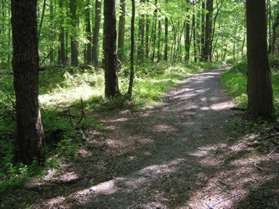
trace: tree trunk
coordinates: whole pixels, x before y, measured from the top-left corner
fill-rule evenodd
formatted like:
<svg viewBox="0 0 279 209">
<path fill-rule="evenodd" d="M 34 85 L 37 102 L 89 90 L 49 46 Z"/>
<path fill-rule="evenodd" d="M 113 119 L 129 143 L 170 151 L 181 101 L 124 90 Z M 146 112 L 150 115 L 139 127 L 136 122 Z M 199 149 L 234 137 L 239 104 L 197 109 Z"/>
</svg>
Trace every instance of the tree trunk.
<svg viewBox="0 0 279 209">
<path fill-rule="evenodd" d="M 190 35 L 190 20 L 186 20 L 185 23 L 184 41 L 185 51 L 185 57 L 184 59 L 186 63 L 189 63 L 190 55 L 191 38 Z"/>
<path fill-rule="evenodd" d="M 149 58 L 149 53 L 150 45 L 149 47 L 150 37 L 149 39 L 150 31 L 150 19 L 149 15 L 146 15 L 145 20 L 146 18 L 145 25 L 145 58 Z M 146 0 L 147 4 L 149 1 L 150 0 Z"/>
<path fill-rule="evenodd" d="M 139 27 L 138 32 L 139 30 L 138 43 L 139 43 L 138 46 L 140 46 L 136 49 L 138 49 L 137 55 L 138 59 L 137 57 L 139 63 L 143 63 L 144 59 L 144 46 L 145 34 L 144 36 L 145 32 L 145 17 L 142 13 L 139 17 Z M 145 0 L 140 0 L 140 4 L 143 5 L 145 2 Z"/>
<path fill-rule="evenodd" d="M 161 20 L 159 20 L 158 23 L 158 36 L 157 51 L 158 49 L 157 54 L 157 62 L 160 62 L 161 60 L 161 39 L 162 29 L 161 25 L 162 27 L 161 22 Z"/>
<path fill-rule="evenodd" d="M 169 24 L 169 20 L 168 17 L 165 17 L 165 38 L 164 43 L 165 41 L 164 45 L 165 43 L 164 48 L 164 61 L 167 61 L 168 59 L 168 34 L 169 26 L 168 28 Z M 168 4 L 168 0 L 166 0 L 166 4 Z"/>
<path fill-rule="evenodd" d="M 258 118 L 271 119 L 273 116 L 273 97 L 271 79 L 271 73 L 269 68 L 267 50 L 267 30 L 266 9 L 266 5 L 265 1 L 246 0 L 246 4 L 247 26 L 247 43 L 248 73 L 248 113 L 251 118 Z"/>
<path fill-rule="evenodd" d="M 59 0 L 59 12 L 60 16 L 59 19 L 60 25 L 59 40 L 60 44 L 59 53 L 59 59 L 58 57 L 59 64 L 66 65 L 67 60 L 66 56 L 65 41 L 65 35 L 64 18 L 64 0 Z"/>
<path fill-rule="evenodd" d="M 132 0 L 132 9 L 131 26 L 131 46 L 130 63 L 130 75 L 129 82 L 128 95 L 130 99 L 132 96 L 133 89 L 134 77 L 135 66 L 134 65 L 134 59 L 135 41 L 135 8 L 135 0 Z"/>
<path fill-rule="evenodd" d="M 212 35 L 213 29 L 213 0 L 207 0 L 206 3 L 206 11 L 207 9 L 206 17 L 205 34 L 204 54 L 204 61 L 211 61 L 212 55 L 212 43 L 213 39 Z"/>
<path fill-rule="evenodd" d="M 155 0 L 155 5 L 156 7 L 154 12 L 153 23 L 153 29 L 152 33 L 153 43 L 152 61 L 153 63 L 155 60 L 156 47 L 157 37 L 157 25 L 158 9 L 158 0 Z"/>
<path fill-rule="evenodd" d="M 43 129 L 39 107 L 38 94 L 38 72 L 39 64 L 38 45 L 36 12 L 37 8 L 37 0 L 11 0 L 12 18 L 13 42 L 13 60 L 14 82 L 14 86 L 16 98 L 16 159 L 21 162 L 27 164 L 31 164 L 35 160 L 42 162 L 44 158 L 43 145 Z"/>
<path fill-rule="evenodd" d="M 92 55 L 92 61 L 94 66 L 98 66 L 99 62 L 99 36 L 101 21 L 101 16 L 102 0 L 96 0 L 95 7 L 95 20 L 93 34 L 93 38 Z"/>
<path fill-rule="evenodd" d="M 90 0 L 87 0 L 85 12 L 86 31 L 87 43 L 85 47 L 85 63 L 88 64 L 92 64 L 92 51 L 91 32 L 91 21 L 90 15 L 91 11 L 90 6 Z"/>
<path fill-rule="evenodd" d="M 77 7 L 77 0 L 70 0 L 70 6 L 71 24 L 72 29 L 71 34 L 71 65 L 76 66 L 79 64 L 78 59 L 78 39 L 77 41 L 78 34 L 77 32 L 78 28 L 78 24 Z"/>
<path fill-rule="evenodd" d="M 54 11 L 54 2 L 55 4 L 54 0 L 50 0 L 50 23 L 51 21 L 50 28 L 51 26 L 50 31 L 51 31 L 50 38 L 50 43 L 54 43 L 55 41 L 55 29 L 54 18 L 55 20 Z M 53 64 L 54 63 L 55 49 L 54 45 L 52 44 L 50 44 L 49 55 L 50 60 L 50 64 Z"/>
<path fill-rule="evenodd" d="M 205 28 L 206 30 L 205 22 L 206 18 L 205 20 L 206 14 L 206 0 L 204 0 L 203 2 L 202 0 L 202 4 L 201 19 L 201 57 L 202 61 L 207 61 L 206 49 L 205 36 L 206 33 Z"/>
<path fill-rule="evenodd" d="M 126 0 L 120 0 L 120 10 L 119 23 L 118 40 L 118 56 L 121 61 L 123 61 L 125 54 L 125 25 L 126 7 Z"/>
<path fill-rule="evenodd" d="M 105 95 L 107 98 L 111 98 L 116 96 L 119 95 L 118 79 L 117 72 L 117 60 L 116 45 L 117 37 L 116 26 L 115 5 L 115 0 L 105 0 L 104 3 L 104 52 L 105 84 Z"/>
</svg>

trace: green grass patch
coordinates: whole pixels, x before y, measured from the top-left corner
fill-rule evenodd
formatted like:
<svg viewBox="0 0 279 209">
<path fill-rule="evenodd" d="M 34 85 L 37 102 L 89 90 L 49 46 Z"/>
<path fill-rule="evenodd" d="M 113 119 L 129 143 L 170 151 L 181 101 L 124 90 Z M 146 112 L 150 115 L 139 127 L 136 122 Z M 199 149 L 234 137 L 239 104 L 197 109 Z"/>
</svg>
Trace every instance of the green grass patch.
<svg viewBox="0 0 279 209">
<path fill-rule="evenodd" d="M 242 66 L 244 66 L 248 67 L 244 64 L 239 64 L 223 74 L 222 78 L 222 82 L 226 90 L 234 99 L 236 103 L 239 107 L 246 108 L 248 100 L 247 95 L 247 78 L 246 74 L 247 70 Z M 272 74 L 272 80 L 274 99 L 274 103 L 276 112 L 278 112 L 279 110 L 279 72 L 275 71 Z M 241 65 L 241 68 L 237 67 Z"/>
</svg>

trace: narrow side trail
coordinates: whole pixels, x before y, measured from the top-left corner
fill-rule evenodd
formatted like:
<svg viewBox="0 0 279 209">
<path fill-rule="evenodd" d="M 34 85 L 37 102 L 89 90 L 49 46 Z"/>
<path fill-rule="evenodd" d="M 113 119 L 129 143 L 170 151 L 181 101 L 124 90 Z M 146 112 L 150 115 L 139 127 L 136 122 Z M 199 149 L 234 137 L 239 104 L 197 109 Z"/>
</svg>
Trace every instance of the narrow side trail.
<svg viewBox="0 0 279 209">
<path fill-rule="evenodd" d="M 74 178 L 78 175 L 76 183 L 57 185 L 36 200 L 33 208 L 57 208 L 128 209 L 201 209 L 266 208 L 276 208 L 278 203 L 279 186 L 278 181 L 278 165 L 275 160 L 279 155 L 269 155 L 269 158 L 252 151 L 247 141 L 250 136 L 235 133 L 232 129 L 233 118 L 240 117 L 230 109 L 234 106 L 231 98 L 225 95 L 220 82 L 221 70 L 212 71 L 195 75 L 181 82 L 164 97 L 162 104 L 146 110 L 137 112 L 125 111 L 115 114 L 100 116 L 104 124 L 110 131 L 104 136 L 93 130 L 88 130 L 87 134 L 88 146 L 81 151 L 81 158 L 69 165 L 65 166 L 65 172 L 56 178 Z M 264 198 L 267 203 L 262 202 L 262 191 L 266 191 L 264 185 L 268 185 L 269 190 L 268 195 Z M 257 207 L 262 204 L 266 204 L 262 207 Z"/>
</svg>

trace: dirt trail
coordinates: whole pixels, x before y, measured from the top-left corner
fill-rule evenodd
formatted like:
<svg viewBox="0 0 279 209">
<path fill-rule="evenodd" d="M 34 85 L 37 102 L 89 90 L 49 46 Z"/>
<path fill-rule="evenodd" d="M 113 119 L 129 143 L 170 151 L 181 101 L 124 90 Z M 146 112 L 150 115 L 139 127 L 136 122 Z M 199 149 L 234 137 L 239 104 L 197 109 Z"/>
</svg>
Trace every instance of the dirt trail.
<svg viewBox="0 0 279 209">
<path fill-rule="evenodd" d="M 128 209 L 210 209 L 257 208 L 261 209 L 272 208 L 277 208 L 279 196 L 278 166 L 275 162 L 279 155 L 270 155 L 268 159 L 263 155 L 253 152 L 247 142 L 248 135 L 234 134 L 230 124 L 233 118 L 237 118 L 234 112 L 230 110 L 234 105 L 230 97 L 226 96 L 220 83 L 220 76 L 223 70 L 216 70 L 195 75 L 180 83 L 165 96 L 162 104 L 150 109 L 138 112 L 124 111 L 116 114 L 103 116 L 103 122 L 110 130 L 104 137 L 92 130 L 88 130 L 88 146 L 82 150 L 80 159 L 70 165 L 65 166 L 64 179 L 78 178 L 76 182 L 69 184 L 64 183 L 57 190 L 57 184 L 51 189 L 46 189 L 44 196 L 37 199 L 34 208 L 57 208 Z M 267 193 L 265 187 L 270 188 Z M 277 176 L 274 175 L 276 167 Z M 265 201 L 261 200 L 264 195 Z"/>
</svg>

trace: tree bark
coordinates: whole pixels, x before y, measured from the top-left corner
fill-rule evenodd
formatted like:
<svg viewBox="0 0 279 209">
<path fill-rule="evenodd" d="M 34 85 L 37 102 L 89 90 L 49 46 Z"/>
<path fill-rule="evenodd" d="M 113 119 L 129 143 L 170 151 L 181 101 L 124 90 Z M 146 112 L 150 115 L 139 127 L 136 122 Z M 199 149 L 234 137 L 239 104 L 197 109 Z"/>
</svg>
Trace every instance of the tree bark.
<svg viewBox="0 0 279 209">
<path fill-rule="evenodd" d="M 44 158 L 43 145 L 43 129 L 39 107 L 38 94 L 38 71 L 39 65 L 38 44 L 36 12 L 37 8 L 37 0 L 11 0 L 12 17 L 13 45 L 13 60 L 14 82 L 14 86 L 16 98 L 16 159 L 20 162 L 27 164 L 31 164 L 35 160 L 42 162 Z"/>
<path fill-rule="evenodd" d="M 118 56 L 121 61 L 123 61 L 125 54 L 125 50 L 124 46 L 125 42 L 125 25 L 126 5 L 126 0 L 120 0 L 120 10 L 121 10 L 119 18 L 119 23 L 118 40 Z"/>
<path fill-rule="evenodd" d="M 104 3 L 104 52 L 105 84 L 105 95 L 107 98 L 111 98 L 116 96 L 119 95 L 118 79 L 117 72 L 117 60 L 116 45 L 117 37 L 116 26 L 115 5 L 115 0 L 105 0 Z"/>
<path fill-rule="evenodd" d="M 247 0 L 246 3 L 247 34 L 247 47 L 248 69 L 248 114 L 252 119 L 256 118 L 271 119 L 273 116 L 273 96 L 271 80 L 271 74 L 268 61 L 267 48 L 267 29 L 266 8 L 266 4 L 264 0 L 260 1 L 251 0 Z"/>
<path fill-rule="evenodd" d="M 76 66 L 79 64 L 78 57 L 79 52 L 78 51 L 78 39 L 77 41 L 78 33 L 77 34 L 78 27 L 77 29 L 78 25 L 77 6 L 77 0 L 70 0 L 70 6 L 71 24 L 72 29 L 71 34 L 71 65 Z"/>
<path fill-rule="evenodd" d="M 205 19 L 205 32 L 204 43 L 204 47 L 203 51 L 202 56 L 203 61 L 211 61 L 212 57 L 212 46 L 213 36 L 212 38 L 213 32 L 213 0 L 206 0 L 206 9 L 207 11 Z"/>
<path fill-rule="evenodd" d="M 135 8 L 135 0 L 132 0 L 132 9 L 131 26 L 131 46 L 130 63 L 130 75 L 129 82 L 128 95 L 130 99 L 132 96 L 133 89 L 135 68 L 134 63 L 134 59 L 135 41 Z"/>
<path fill-rule="evenodd" d="M 102 0 L 96 0 L 95 5 L 95 20 L 93 34 L 93 38 L 92 55 L 92 60 L 93 64 L 95 67 L 98 66 L 99 62 L 99 37 L 101 22 L 101 14 L 102 4 Z"/>
<path fill-rule="evenodd" d="M 139 47 L 137 49 L 137 59 L 139 63 L 145 62 L 144 61 L 144 57 L 145 57 L 144 53 L 145 53 L 144 47 L 145 37 L 145 15 L 141 14 L 139 17 L 139 27 L 138 31 L 139 31 L 138 41 L 138 45 Z M 142 6 L 145 2 L 145 0 L 140 0 L 140 3 Z"/>
<path fill-rule="evenodd" d="M 164 61 L 167 61 L 168 59 L 168 35 L 169 25 L 169 21 L 168 17 L 165 17 L 165 38 L 164 43 L 165 41 L 164 45 L 165 43 L 164 48 Z M 168 0 L 166 0 L 166 4 L 168 4 Z"/>
<path fill-rule="evenodd" d="M 59 64 L 64 65 L 66 65 L 67 60 L 66 56 L 65 41 L 65 35 L 64 18 L 64 0 L 59 0 L 59 16 L 60 14 L 59 21 L 60 27 L 59 38 L 60 46 L 59 51 L 59 55 L 58 60 Z"/>
<path fill-rule="evenodd" d="M 91 35 L 92 37 L 91 30 L 91 20 L 90 15 L 91 11 L 90 6 L 90 0 L 87 0 L 86 5 L 85 14 L 86 30 L 87 43 L 85 47 L 85 63 L 88 64 L 92 64 L 92 48 Z"/>
</svg>

